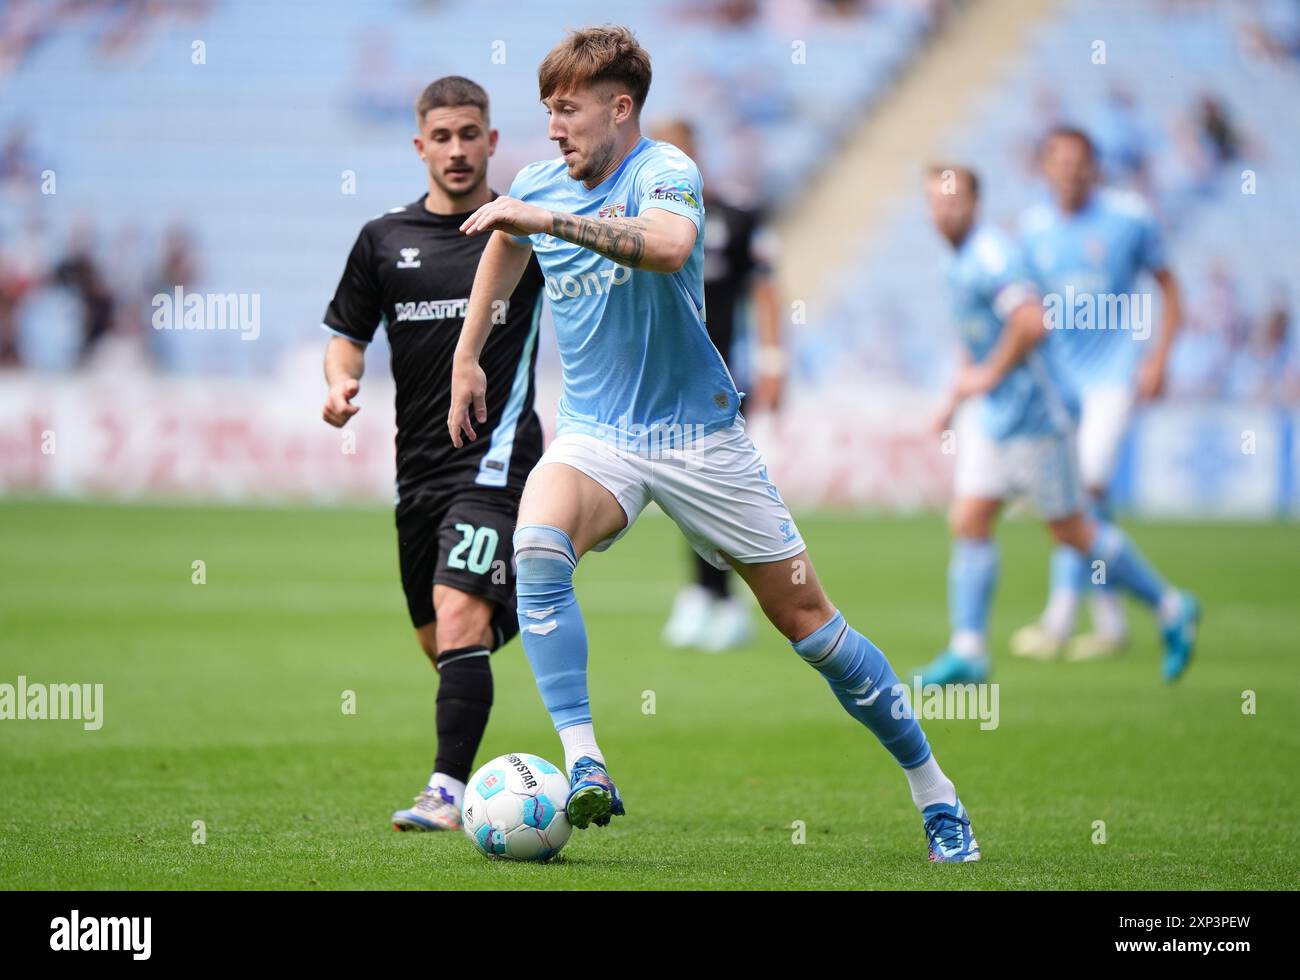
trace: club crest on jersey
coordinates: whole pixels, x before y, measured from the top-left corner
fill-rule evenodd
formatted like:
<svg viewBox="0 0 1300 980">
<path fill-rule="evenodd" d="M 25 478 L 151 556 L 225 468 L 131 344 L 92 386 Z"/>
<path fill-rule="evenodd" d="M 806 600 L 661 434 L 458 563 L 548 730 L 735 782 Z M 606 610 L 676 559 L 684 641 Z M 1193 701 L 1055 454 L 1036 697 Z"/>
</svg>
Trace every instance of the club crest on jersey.
<svg viewBox="0 0 1300 980">
<path fill-rule="evenodd" d="M 622 202 L 615 204 L 608 204 L 599 209 L 598 214 L 598 218 L 617 218 L 625 216 L 625 206 Z"/>
<path fill-rule="evenodd" d="M 396 264 L 397 268 L 409 269 L 410 268 L 418 268 L 422 265 L 419 257 L 420 248 L 407 247 L 399 250 L 402 257 Z"/>
</svg>

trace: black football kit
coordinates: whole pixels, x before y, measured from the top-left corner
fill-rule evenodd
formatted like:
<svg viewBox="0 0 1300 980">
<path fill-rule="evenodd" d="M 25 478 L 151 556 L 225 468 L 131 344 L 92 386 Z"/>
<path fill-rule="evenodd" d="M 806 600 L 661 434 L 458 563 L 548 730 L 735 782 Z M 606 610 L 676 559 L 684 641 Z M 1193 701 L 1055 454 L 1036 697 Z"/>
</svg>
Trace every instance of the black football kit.
<svg viewBox="0 0 1300 980">
<path fill-rule="evenodd" d="M 494 325 L 479 360 L 487 378 L 487 423 L 474 425 L 478 438 L 456 450 L 447 431 L 453 359 L 478 263 L 491 234 L 468 236 L 459 230 L 469 213 L 443 216 L 426 211 L 423 198 L 373 219 L 361 229 L 324 320 L 325 329 L 362 344 L 370 342 L 381 323 L 387 329 L 395 387 L 397 500 L 396 511 L 401 577 L 412 622 L 417 628 L 435 620 L 432 585 L 443 584 L 494 601 L 498 645 L 517 633 L 511 541 L 522 487 L 542 451 L 542 429 L 534 408 L 534 378 L 543 278 L 534 256 L 501 317 Z"/>
</svg>

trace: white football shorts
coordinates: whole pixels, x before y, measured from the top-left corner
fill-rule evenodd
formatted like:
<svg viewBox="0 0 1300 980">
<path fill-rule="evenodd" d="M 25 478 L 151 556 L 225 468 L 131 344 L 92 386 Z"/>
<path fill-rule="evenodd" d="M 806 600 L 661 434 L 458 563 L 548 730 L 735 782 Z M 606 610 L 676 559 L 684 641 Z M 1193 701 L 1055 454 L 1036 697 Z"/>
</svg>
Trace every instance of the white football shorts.
<svg viewBox="0 0 1300 980">
<path fill-rule="evenodd" d="M 1080 420 L 1078 430 L 1079 469 L 1084 487 L 1091 489 L 1107 489 L 1113 479 L 1122 445 L 1131 423 L 1135 404 L 1135 393 L 1131 387 L 1108 385 L 1086 389 L 1080 397 Z"/>
<path fill-rule="evenodd" d="M 954 488 L 957 496 L 1001 500 L 1024 496 L 1030 499 L 1041 517 L 1047 521 L 1057 520 L 1082 510 L 1084 499 L 1073 436 L 1054 434 L 1015 436 L 999 441 L 988 435 L 973 412 L 966 412 L 957 431 Z"/>
<path fill-rule="evenodd" d="M 717 569 L 730 568 L 723 553 L 746 565 L 781 560 L 798 555 L 806 546 L 784 502 L 769 477 L 762 458 L 739 420 L 723 430 L 647 451 L 633 451 L 613 441 L 577 432 L 557 435 L 536 466 L 561 463 L 574 467 L 608 490 L 618 501 L 628 518 L 625 529 L 596 545 L 594 550 L 605 551 L 630 528 L 644 508 L 653 500 L 675 522 L 693 549 Z"/>
</svg>

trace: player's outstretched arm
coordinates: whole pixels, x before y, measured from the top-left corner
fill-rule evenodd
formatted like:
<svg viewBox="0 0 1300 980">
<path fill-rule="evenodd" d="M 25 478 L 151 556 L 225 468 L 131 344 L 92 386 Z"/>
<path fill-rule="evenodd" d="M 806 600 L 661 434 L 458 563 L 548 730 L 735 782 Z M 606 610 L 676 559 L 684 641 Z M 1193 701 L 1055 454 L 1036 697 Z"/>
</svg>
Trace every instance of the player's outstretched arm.
<svg viewBox="0 0 1300 980">
<path fill-rule="evenodd" d="M 557 237 L 590 249 L 623 265 L 652 272 L 673 273 L 681 269 L 690 257 L 696 238 L 696 227 L 690 219 L 661 209 L 653 209 L 640 216 L 631 218 L 596 219 L 555 212 L 550 233 Z"/>
<path fill-rule="evenodd" d="M 336 427 L 343 427 L 351 417 L 360 411 L 360 406 L 352 404 L 351 400 L 359 392 L 359 382 L 364 371 L 364 346 L 342 337 L 334 336 L 327 345 L 324 362 L 324 374 L 329 388 L 322 414 L 323 420 Z"/>
<path fill-rule="evenodd" d="M 596 219 L 551 211 L 508 197 L 499 197 L 480 208 L 464 222 L 461 229 L 469 235 L 497 229 L 512 235 L 548 234 L 590 249 L 628 267 L 663 273 L 672 273 L 681 269 L 690 256 L 697 234 L 695 224 L 688 218 L 657 208 L 635 218 Z"/>
<path fill-rule="evenodd" d="M 479 363 L 480 355 L 494 324 L 499 320 L 504 321 L 507 304 L 527 267 L 531 254 L 531 245 L 521 245 L 511 238 L 511 232 L 503 231 L 493 235 L 484 250 L 477 269 L 464 322 L 453 358 L 450 408 L 447 424 L 453 446 L 460 448 L 466 435 L 472 441 L 477 438 L 469 413 L 472 407 L 474 420 L 481 424 L 487 421 L 486 394 L 486 377 Z"/>
</svg>

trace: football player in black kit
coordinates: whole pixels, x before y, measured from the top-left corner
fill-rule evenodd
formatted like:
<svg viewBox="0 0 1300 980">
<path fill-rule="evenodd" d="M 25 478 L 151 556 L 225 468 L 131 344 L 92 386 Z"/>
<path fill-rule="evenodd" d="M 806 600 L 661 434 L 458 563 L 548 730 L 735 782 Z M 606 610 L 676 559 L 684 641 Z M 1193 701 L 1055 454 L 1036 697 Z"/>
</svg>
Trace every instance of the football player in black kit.
<svg viewBox="0 0 1300 980">
<path fill-rule="evenodd" d="M 496 149 L 498 133 L 490 128 L 488 96 L 469 79 L 449 75 L 430 84 L 417 101 L 415 149 L 428 171 L 428 194 L 369 221 L 360 232 L 322 326 L 332 334 L 324 359 L 328 396 L 322 413 L 326 422 L 339 428 L 361 409 L 356 403 L 366 346 L 382 322 L 387 330 L 395 386 L 398 550 L 402 585 L 419 642 L 440 676 L 436 704 L 437 747 L 434 771 L 413 805 L 391 816 L 397 830 L 452 830 L 461 827 L 460 809 L 466 782 L 487 723 L 494 693 L 488 654 L 517 634 L 512 541 L 520 496 L 527 476 L 542 452 L 542 430 L 534 408 L 534 378 L 543 278 L 534 257 L 508 304 L 503 305 L 481 360 L 489 380 L 488 420 L 477 441 L 454 451 L 447 430 L 452 360 L 482 249 L 491 236 L 465 236 L 459 227 L 473 211 L 498 196 L 487 183 L 488 161 Z"/>
<path fill-rule="evenodd" d="M 750 390 L 742 403 L 742 411 L 775 411 L 779 406 L 784 386 L 785 355 L 781 339 L 777 292 L 772 271 L 775 247 L 773 235 L 764 225 L 761 212 L 732 203 L 713 192 L 714 183 L 706 178 L 703 184 L 706 213 L 704 240 L 704 277 L 706 326 L 713 343 L 741 386 Z M 743 645 L 753 638 L 751 607 L 730 593 L 730 571 L 719 570 L 692 552 L 695 581 L 678 592 L 663 634 L 665 643 L 678 647 L 694 647 L 715 652 Z M 748 298 L 757 333 L 751 378 L 737 374 L 731 351 Z M 684 120 L 668 120 L 655 127 L 653 137 L 673 144 L 698 163 L 693 126 Z"/>
</svg>

